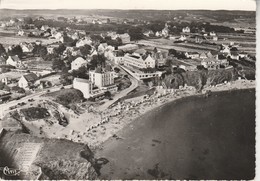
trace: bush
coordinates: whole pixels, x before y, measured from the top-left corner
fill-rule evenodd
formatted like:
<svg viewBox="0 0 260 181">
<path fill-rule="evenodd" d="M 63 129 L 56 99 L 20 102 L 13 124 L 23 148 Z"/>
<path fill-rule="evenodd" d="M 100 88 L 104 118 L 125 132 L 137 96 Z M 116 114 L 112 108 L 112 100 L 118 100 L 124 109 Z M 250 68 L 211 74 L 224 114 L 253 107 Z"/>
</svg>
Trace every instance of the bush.
<svg viewBox="0 0 260 181">
<path fill-rule="evenodd" d="M 13 87 L 12 86 L 12 91 L 15 91 L 13 92 L 24 94 L 25 92 L 25 90 L 24 89 L 17 86 Z"/>
<path fill-rule="evenodd" d="M 66 107 L 70 107 L 71 105 L 72 104 L 82 102 L 80 101 L 84 100 L 84 97 L 81 91 L 74 89 L 63 89 L 61 90 L 46 94 L 46 96 L 49 96 L 54 98 L 57 103 L 61 104 Z"/>
<path fill-rule="evenodd" d="M 25 109 L 21 109 L 20 111 L 22 112 L 25 117 L 26 120 L 35 120 L 42 119 L 46 118 L 50 116 L 50 114 L 47 110 L 46 108 L 36 107 L 32 107 Z"/>
</svg>

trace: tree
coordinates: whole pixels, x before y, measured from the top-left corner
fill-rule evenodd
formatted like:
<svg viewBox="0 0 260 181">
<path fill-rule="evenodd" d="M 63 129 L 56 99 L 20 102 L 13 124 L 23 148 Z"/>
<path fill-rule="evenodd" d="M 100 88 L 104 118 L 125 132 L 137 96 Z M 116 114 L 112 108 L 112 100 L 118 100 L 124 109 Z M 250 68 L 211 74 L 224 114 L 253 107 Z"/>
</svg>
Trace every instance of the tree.
<svg viewBox="0 0 260 181">
<path fill-rule="evenodd" d="M 10 92 L 10 90 L 11 90 L 9 86 L 5 85 L 3 90 L 6 91 Z"/>
<path fill-rule="evenodd" d="M 93 48 L 89 45 L 87 44 L 85 45 L 81 47 L 80 46 L 80 51 L 83 56 L 85 56 L 89 55 L 92 49 Z"/>
<path fill-rule="evenodd" d="M 52 69 L 55 70 L 61 70 L 64 69 L 62 68 L 66 66 L 65 65 L 64 61 L 57 58 L 55 58 L 52 63 Z"/>
<path fill-rule="evenodd" d="M 177 51 L 174 49 L 169 49 L 168 54 L 169 55 L 177 56 L 175 55 L 177 55 Z"/>
<path fill-rule="evenodd" d="M 32 24 L 33 22 L 32 18 L 30 17 L 25 17 L 24 19 L 24 23 L 27 24 Z"/>
<path fill-rule="evenodd" d="M 6 55 L 6 51 L 2 44 L 0 44 L 0 57 L 2 55 Z"/>
<path fill-rule="evenodd" d="M 104 41 L 103 37 L 102 37 L 99 35 L 92 35 L 90 36 L 92 41 L 96 43 L 103 43 Z"/>
<path fill-rule="evenodd" d="M 14 56 L 17 55 L 20 59 L 23 55 L 23 51 L 20 45 L 18 45 L 14 46 L 11 50 L 8 51 L 8 55 L 10 56 Z"/>
<path fill-rule="evenodd" d="M 66 85 L 72 84 L 73 78 L 74 78 L 71 74 L 67 73 L 62 73 L 60 77 L 60 83 L 65 86 Z"/>
<path fill-rule="evenodd" d="M 104 94 L 105 98 L 110 99 L 111 97 L 111 92 L 110 91 L 106 91 Z"/>
<path fill-rule="evenodd" d="M 15 87 L 12 87 L 12 91 L 16 92 L 17 93 L 24 94 L 25 92 L 25 90 L 24 89 L 17 86 L 13 86 Z"/>
<path fill-rule="evenodd" d="M 131 41 L 132 40 L 139 40 L 143 38 L 143 36 L 142 29 L 139 27 L 131 27 L 133 28 L 129 29 L 129 33 Z"/>
<path fill-rule="evenodd" d="M 48 52 L 46 47 L 44 46 L 42 46 L 39 51 L 39 56 L 43 58 L 44 57 L 46 56 Z"/>
<path fill-rule="evenodd" d="M 87 67 L 83 66 L 81 67 L 77 70 L 73 70 L 71 74 L 73 77 L 81 78 L 88 79 L 89 77 Z"/>
<path fill-rule="evenodd" d="M 36 45 L 32 51 L 32 52 L 35 56 L 39 56 L 43 58 L 47 55 L 48 52 L 46 47 L 41 45 Z"/>
<path fill-rule="evenodd" d="M 105 65 L 105 63 L 106 59 L 103 54 L 100 55 L 99 53 L 98 55 L 94 55 L 93 54 L 92 59 L 90 63 L 90 68 L 94 68 L 93 69 L 97 67 L 99 65 L 101 65 L 103 68 Z"/>
<path fill-rule="evenodd" d="M 54 49 L 56 54 L 60 55 L 64 53 L 63 52 L 66 50 L 66 46 L 64 44 L 60 44 L 57 48 Z"/>
<path fill-rule="evenodd" d="M 120 69 L 117 67 L 115 67 L 114 70 L 117 74 L 118 73 L 120 72 Z"/>
<path fill-rule="evenodd" d="M 5 84 L 1 82 L 0 83 L 0 90 L 3 90 L 5 86 Z"/>
<path fill-rule="evenodd" d="M 56 54 L 47 54 L 44 58 L 45 61 L 52 61 L 56 58 L 58 58 L 58 55 Z"/>
</svg>

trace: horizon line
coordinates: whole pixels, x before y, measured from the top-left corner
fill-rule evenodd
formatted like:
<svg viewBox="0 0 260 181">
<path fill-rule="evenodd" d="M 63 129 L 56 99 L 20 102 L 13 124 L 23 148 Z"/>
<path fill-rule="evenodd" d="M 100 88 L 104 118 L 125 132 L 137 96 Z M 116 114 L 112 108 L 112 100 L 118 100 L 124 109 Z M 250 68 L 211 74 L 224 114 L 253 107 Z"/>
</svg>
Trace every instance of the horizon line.
<svg viewBox="0 0 260 181">
<path fill-rule="evenodd" d="M 256 10 L 246 10 L 230 9 L 138 9 L 140 8 L 132 9 L 127 9 L 121 8 L 123 9 L 117 8 L 119 9 L 115 8 L 107 9 L 103 8 L 99 9 L 100 8 L 93 8 L 85 9 L 75 8 L 67 9 L 69 8 L 53 9 L 48 9 L 50 8 L 44 9 L 21 9 L 5 8 L 1 8 L 0 6 L 0 10 L 15 10 L 19 11 L 32 10 L 54 10 L 52 11 L 57 10 L 123 10 L 121 11 L 128 10 L 143 10 L 147 11 L 151 10 L 156 11 L 182 11 L 180 10 L 187 11 L 218 11 L 243 11 L 252 12 L 256 12 Z"/>
</svg>

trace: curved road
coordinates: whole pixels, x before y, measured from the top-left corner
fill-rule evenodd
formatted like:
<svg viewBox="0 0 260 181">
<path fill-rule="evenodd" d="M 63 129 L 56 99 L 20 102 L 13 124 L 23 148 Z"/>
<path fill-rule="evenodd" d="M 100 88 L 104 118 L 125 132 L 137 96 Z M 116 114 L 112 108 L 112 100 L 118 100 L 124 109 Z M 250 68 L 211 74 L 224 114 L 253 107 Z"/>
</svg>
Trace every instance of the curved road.
<svg viewBox="0 0 260 181">
<path fill-rule="evenodd" d="M 6 113 L 10 111 L 9 108 L 13 106 L 15 106 L 19 103 L 26 102 L 28 102 L 28 99 L 39 99 L 40 97 L 41 96 L 47 93 L 47 90 L 51 90 L 49 91 L 51 92 L 55 91 L 60 90 L 61 86 L 57 87 L 51 88 L 50 89 L 46 89 L 43 91 L 35 93 L 32 94 L 24 97 L 18 100 L 14 100 L 6 103 L 0 104 L 0 118 L 3 118 Z M 66 86 L 63 87 L 65 88 L 69 88 L 72 86 L 70 85 Z"/>
<path fill-rule="evenodd" d="M 138 87 L 138 80 L 136 79 L 130 74 L 126 71 L 125 70 L 122 66 L 119 66 L 120 68 L 126 72 L 129 76 L 129 78 L 131 82 L 131 86 L 127 88 L 116 94 L 113 98 L 113 100 L 110 100 L 104 103 L 103 105 L 99 106 L 99 110 L 102 111 L 103 111 L 109 107 L 109 106 L 113 104 L 121 98 L 127 95 L 132 91 Z"/>
</svg>

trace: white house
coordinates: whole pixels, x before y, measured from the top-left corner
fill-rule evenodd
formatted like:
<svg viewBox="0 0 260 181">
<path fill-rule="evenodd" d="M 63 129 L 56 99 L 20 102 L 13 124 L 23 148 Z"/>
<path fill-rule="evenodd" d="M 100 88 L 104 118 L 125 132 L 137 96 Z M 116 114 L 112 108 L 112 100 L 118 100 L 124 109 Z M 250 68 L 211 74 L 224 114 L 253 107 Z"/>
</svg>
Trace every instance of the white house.
<svg viewBox="0 0 260 181">
<path fill-rule="evenodd" d="M 52 36 L 54 38 L 57 40 L 61 40 L 63 38 L 63 34 L 60 32 L 53 31 Z"/>
<path fill-rule="evenodd" d="M 118 46 L 118 50 L 129 51 L 135 50 L 138 49 L 138 45 L 136 44 L 125 44 L 127 45 Z"/>
<path fill-rule="evenodd" d="M 71 72 L 73 70 L 77 70 L 81 67 L 83 66 L 87 66 L 87 60 L 86 60 L 81 57 L 76 58 L 73 62 L 72 60 L 71 67 Z"/>
<path fill-rule="evenodd" d="M 93 88 L 93 85 L 89 80 L 80 78 L 74 78 L 73 83 L 73 88 L 79 90 L 83 93 L 84 98 L 87 99 L 91 97 L 91 92 Z"/>
<path fill-rule="evenodd" d="M 185 55 L 187 58 L 195 59 L 200 57 L 199 53 L 197 52 L 186 52 Z"/>
<path fill-rule="evenodd" d="M 185 33 L 190 33 L 190 28 L 188 27 L 186 27 L 182 29 L 182 32 Z"/>
<path fill-rule="evenodd" d="M 31 43 L 22 42 L 21 44 L 20 42 L 20 46 L 22 49 L 23 53 L 28 53 L 32 52 L 32 51 L 34 47 Z"/>
<path fill-rule="evenodd" d="M 118 64 L 123 64 L 124 60 L 124 52 L 121 50 L 117 50 L 113 51 L 113 60 L 115 64 L 120 65 Z"/>
<path fill-rule="evenodd" d="M 89 78 L 92 83 L 100 89 L 106 91 L 110 91 L 108 92 L 115 93 L 117 91 L 117 87 L 114 83 L 114 77 L 115 73 L 113 71 L 109 70 L 105 70 L 99 67 L 95 69 L 97 70 L 91 71 L 89 73 Z"/>
<path fill-rule="evenodd" d="M 158 37 L 162 36 L 162 32 L 161 31 L 157 31 L 155 34 L 156 37 Z"/>
<path fill-rule="evenodd" d="M 237 52 L 231 52 L 230 56 L 232 59 L 239 60 L 239 53 Z"/>
<path fill-rule="evenodd" d="M 211 33 L 210 31 L 210 36 L 216 36 L 216 34 L 213 30 Z"/>
<path fill-rule="evenodd" d="M 185 35 L 180 35 L 182 36 L 178 39 L 181 41 L 185 41 L 187 39 Z"/>
<path fill-rule="evenodd" d="M 78 90 L 82 92 L 85 99 L 93 98 L 98 97 L 99 97 L 103 96 L 105 92 L 103 90 L 99 89 L 94 89 L 94 85 L 90 80 L 86 79 L 78 78 L 74 78 L 73 83 L 73 88 Z"/>
<path fill-rule="evenodd" d="M 23 75 L 18 82 L 18 86 L 22 88 L 27 88 L 33 85 L 38 78 L 36 74 L 32 73 L 28 73 L 30 74 Z"/>
<path fill-rule="evenodd" d="M 93 55 L 98 55 L 98 52 L 95 50 L 94 49 L 90 55 L 90 57 L 95 56 Z"/>
<path fill-rule="evenodd" d="M 218 36 L 213 36 L 212 39 L 214 41 L 218 41 Z"/>
<path fill-rule="evenodd" d="M 42 25 L 41 30 L 44 31 L 48 30 L 50 27 L 47 25 Z"/>
<path fill-rule="evenodd" d="M 47 45 L 47 50 L 48 54 L 53 54 L 54 53 L 54 49 L 59 47 L 59 45 L 49 45 L 48 47 Z"/>
<path fill-rule="evenodd" d="M 243 58 L 248 57 L 248 54 L 245 52 L 240 52 L 239 55 L 240 58 Z"/>
<path fill-rule="evenodd" d="M 200 59 L 204 59 L 208 58 L 208 57 L 205 52 L 204 52 L 200 54 L 199 57 Z"/>
<path fill-rule="evenodd" d="M 103 53 L 105 52 L 105 50 L 107 47 L 108 46 L 107 43 L 101 43 L 98 47 L 98 52 Z"/>
<path fill-rule="evenodd" d="M 6 59 L 6 64 L 9 65 L 11 65 L 15 67 L 19 67 L 23 64 L 22 63 L 18 56 L 16 55 L 14 56 L 9 56 L 7 60 Z"/>
<path fill-rule="evenodd" d="M 164 37 L 168 37 L 169 33 L 169 29 L 167 27 L 162 30 L 162 34 Z"/>
<path fill-rule="evenodd" d="M 24 36 L 25 34 L 26 33 L 22 30 L 19 30 L 17 34 L 19 36 Z"/>
<path fill-rule="evenodd" d="M 80 47 L 85 45 L 88 44 L 86 45 L 91 45 L 92 43 L 91 39 L 89 38 L 83 38 L 85 39 L 81 39 L 76 42 L 76 47 Z"/>
<path fill-rule="evenodd" d="M 123 33 L 125 34 L 119 34 L 119 36 L 118 36 L 122 41 L 123 45 L 124 44 L 130 43 L 130 35 L 127 33 Z"/>
<path fill-rule="evenodd" d="M 144 57 L 144 60 L 142 56 L 135 53 L 136 54 L 126 54 L 124 57 L 124 65 L 129 66 L 140 69 L 145 68 L 155 68 L 156 61 L 149 55 L 145 58 Z"/>
<path fill-rule="evenodd" d="M 220 51 L 221 53 L 230 54 L 230 47 L 226 45 L 223 45 L 222 49 Z"/>
<path fill-rule="evenodd" d="M 145 31 L 143 34 L 147 37 L 153 36 L 154 34 L 155 33 L 151 30 L 147 30 L 149 31 Z"/>
</svg>

